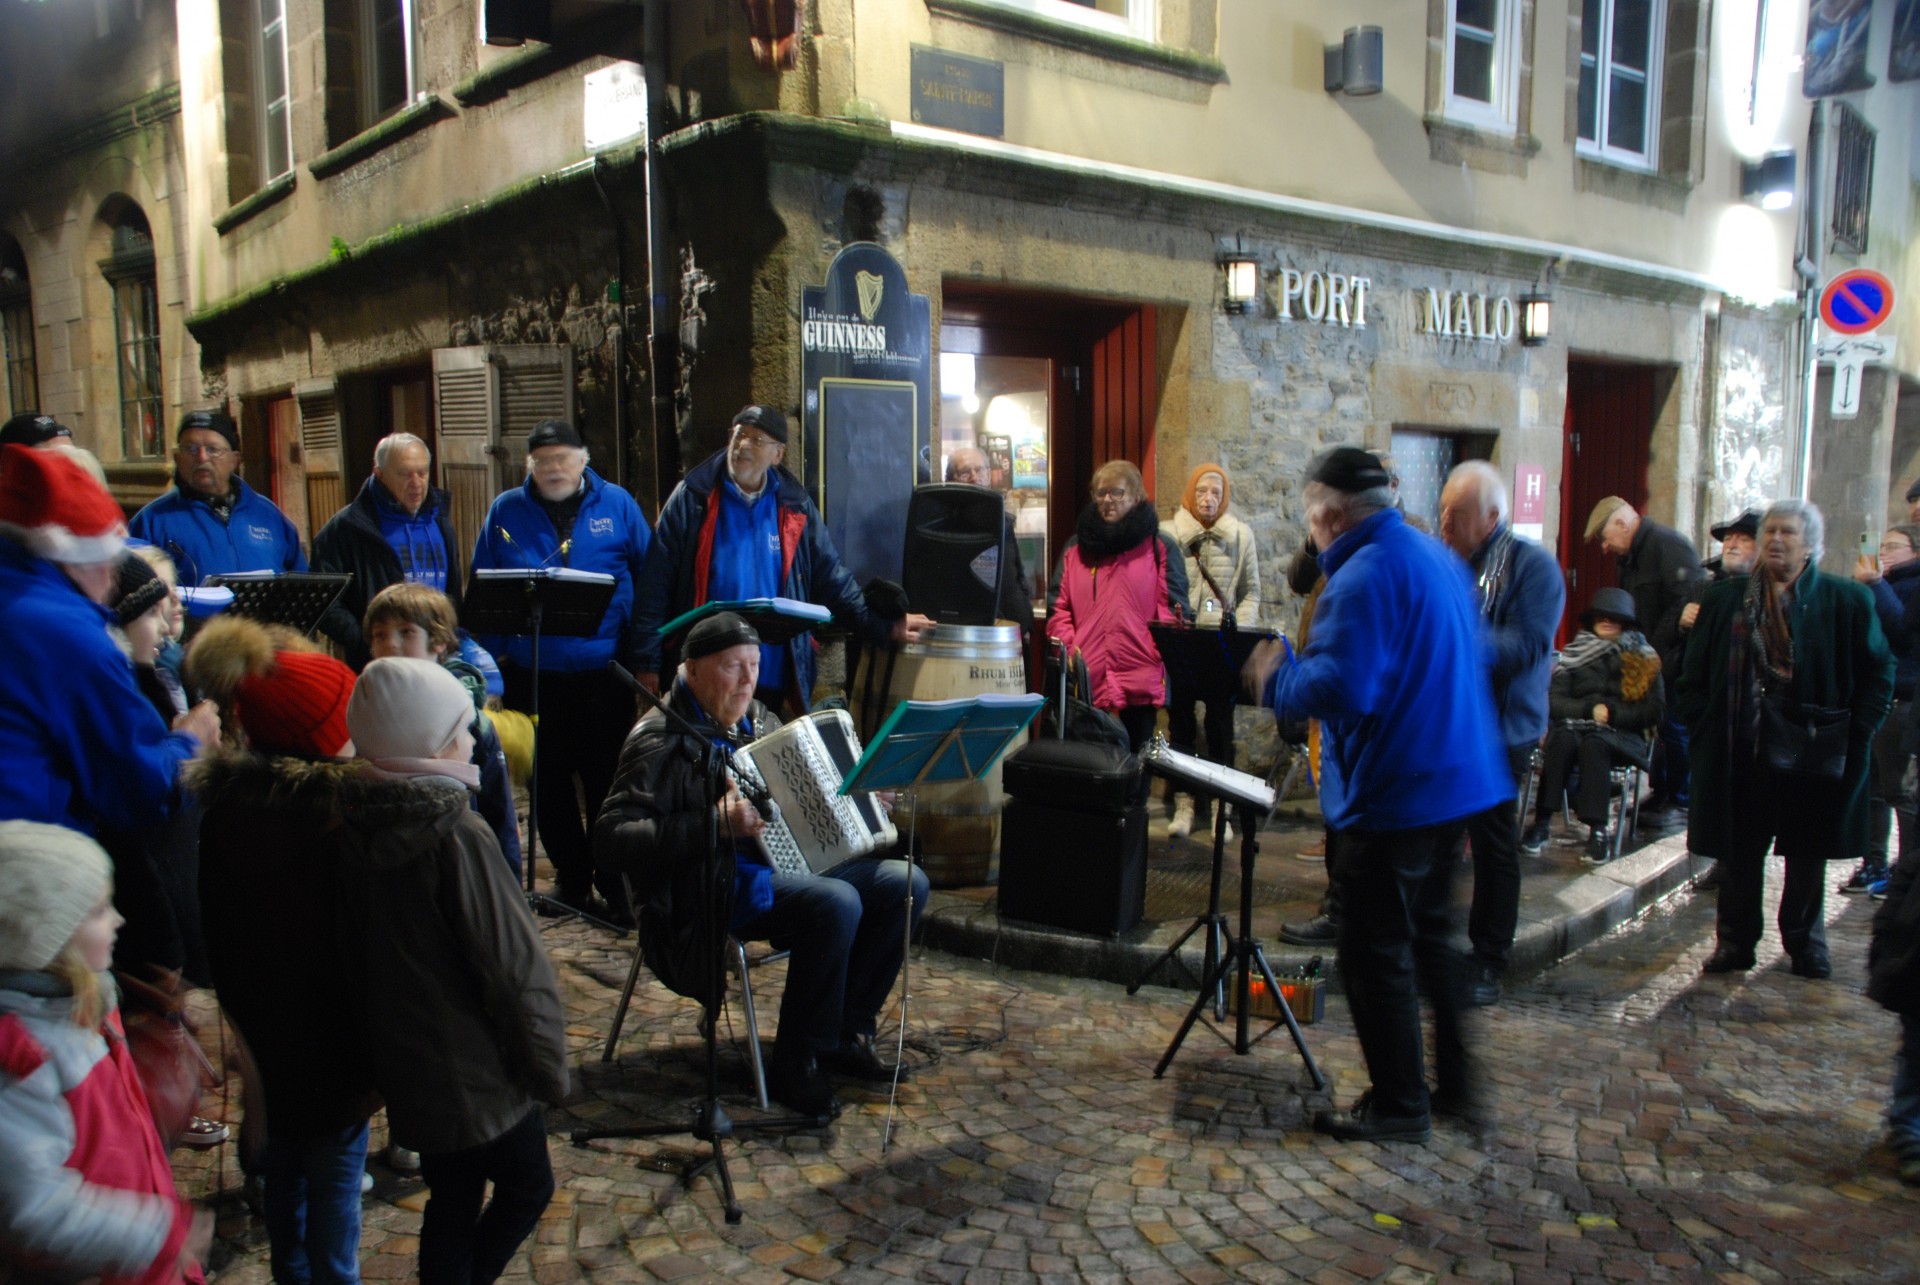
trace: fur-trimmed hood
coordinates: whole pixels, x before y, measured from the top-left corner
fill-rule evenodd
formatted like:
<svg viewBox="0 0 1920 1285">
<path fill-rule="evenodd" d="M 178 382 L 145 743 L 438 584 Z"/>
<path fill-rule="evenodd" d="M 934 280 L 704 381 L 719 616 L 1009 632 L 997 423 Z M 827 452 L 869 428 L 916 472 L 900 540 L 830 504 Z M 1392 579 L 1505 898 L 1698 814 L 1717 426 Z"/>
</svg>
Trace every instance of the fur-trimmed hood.
<svg viewBox="0 0 1920 1285">
<path fill-rule="evenodd" d="M 420 858 L 451 830 L 469 810 L 468 787 L 452 778 L 422 777 L 399 779 L 377 775 L 359 761 L 311 760 L 227 750 L 188 766 L 183 780 L 209 808 L 271 808 L 309 819 L 319 829 L 344 828 L 342 849 L 347 856 L 368 861 L 376 868 L 397 866 Z"/>
</svg>

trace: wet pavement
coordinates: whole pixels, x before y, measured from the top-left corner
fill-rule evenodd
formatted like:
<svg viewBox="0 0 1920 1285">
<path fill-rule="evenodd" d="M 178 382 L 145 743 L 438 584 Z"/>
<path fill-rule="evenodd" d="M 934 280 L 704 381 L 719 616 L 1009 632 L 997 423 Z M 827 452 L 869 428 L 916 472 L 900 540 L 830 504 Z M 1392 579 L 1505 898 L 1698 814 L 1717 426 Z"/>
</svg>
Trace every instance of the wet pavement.
<svg viewBox="0 0 1920 1285">
<path fill-rule="evenodd" d="M 733 1142 L 726 1148 L 744 1220 L 729 1226 L 711 1178 L 683 1186 L 676 1170 L 702 1149 L 688 1137 L 570 1145 L 574 1126 L 686 1121 L 705 1081 L 694 1008 L 643 977 L 614 1060 L 599 1059 L 632 945 L 575 921 L 543 925 L 567 998 L 578 1078 L 574 1097 L 548 1117 L 560 1194 L 506 1278 L 546 1284 L 667 1280 L 1187 1281 L 1757 1281 L 1920 1279 L 1920 1194 L 1899 1184 L 1879 1123 L 1897 1035 L 1896 1020 L 1860 996 L 1870 902 L 1836 896 L 1828 902 L 1836 977 L 1822 984 L 1789 977 L 1774 944 L 1751 976 L 1699 978 L 1712 935 L 1711 897 L 1683 887 L 1561 962 L 1511 980 L 1503 1004 L 1477 1013 L 1475 1041 L 1491 1092 L 1492 1124 L 1480 1132 L 1439 1120 L 1432 1144 L 1339 1144 L 1310 1132 L 1311 1111 L 1364 1089 L 1365 1072 L 1340 998 L 1304 1032 L 1331 1090 L 1317 1093 L 1283 1030 L 1239 1056 L 1221 1039 L 1196 1030 L 1160 1079 L 1152 1073 L 1193 992 L 1153 985 L 1130 997 L 1121 985 L 917 948 L 908 973 L 907 1058 L 914 1071 L 890 1111 L 884 1092 L 847 1091 L 845 1114 L 828 1130 Z M 1677 836 L 1594 873 L 1565 845 L 1530 867 L 1526 889 L 1538 934 L 1546 905 L 1584 914 L 1607 900 L 1583 881 L 1633 882 L 1632 864 L 1657 883 L 1688 863 Z M 267 1280 L 263 1234 L 239 1202 L 230 1146 L 209 1154 L 178 1153 L 184 1188 L 199 1196 L 223 1189 L 219 1280 L 247 1285 Z M 411 1277 L 423 1190 L 377 1163 L 363 1247 L 368 1280 Z M 1275 890 L 1262 923 L 1312 910 L 1317 866 L 1287 851 L 1312 839 L 1311 821 L 1270 830 L 1255 883 Z M 736 1120 L 754 1118 L 739 1045 L 728 1037 L 720 1048 L 723 1106 Z M 989 926 L 991 894 L 943 894 L 940 911 Z M 762 1023 L 770 1035 L 780 969 L 757 974 Z M 1175 849 L 1152 858 L 1174 887 L 1189 855 Z M 1147 947 L 1178 928 L 1181 906 L 1132 944 Z"/>
</svg>

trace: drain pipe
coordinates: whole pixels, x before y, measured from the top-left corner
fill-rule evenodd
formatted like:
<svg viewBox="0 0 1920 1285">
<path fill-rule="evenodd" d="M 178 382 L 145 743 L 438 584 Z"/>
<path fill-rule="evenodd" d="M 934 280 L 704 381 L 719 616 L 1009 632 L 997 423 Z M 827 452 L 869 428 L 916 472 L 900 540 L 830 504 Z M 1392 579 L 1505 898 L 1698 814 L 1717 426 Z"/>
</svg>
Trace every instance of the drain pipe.
<svg viewBox="0 0 1920 1285">
<path fill-rule="evenodd" d="M 1801 253 L 1794 266 L 1801 283 L 1800 336 L 1802 343 L 1803 398 L 1798 490 L 1802 502 L 1810 499 L 1819 356 L 1818 307 L 1822 261 L 1821 186 L 1824 128 L 1824 101 L 1816 99 L 1812 105 L 1807 148 L 1807 182 Z"/>
<path fill-rule="evenodd" d="M 602 159 L 597 155 L 593 160 L 592 181 L 609 215 L 614 242 L 615 264 L 614 290 L 618 320 L 614 333 L 613 376 L 615 395 L 613 410 L 615 451 L 614 481 L 631 489 L 631 481 L 628 475 L 628 455 L 626 402 L 628 389 L 626 343 L 628 320 L 624 223 L 619 205 L 603 180 Z"/>
<path fill-rule="evenodd" d="M 645 169 L 647 216 L 648 338 L 651 443 L 654 474 L 653 508 L 656 513 L 680 474 L 678 430 L 674 414 L 673 372 L 677 371 L 677 355 L 672 347 L 676 338 L 668 293 L 670 253 L 668 245 L 666 200 L 658 133 L 668 119 L 667 78 L 668 4 L 665 0 L 647 0 L 644 19 L 644 62 L 647 102 L 647 153 Z"/>
</svg>

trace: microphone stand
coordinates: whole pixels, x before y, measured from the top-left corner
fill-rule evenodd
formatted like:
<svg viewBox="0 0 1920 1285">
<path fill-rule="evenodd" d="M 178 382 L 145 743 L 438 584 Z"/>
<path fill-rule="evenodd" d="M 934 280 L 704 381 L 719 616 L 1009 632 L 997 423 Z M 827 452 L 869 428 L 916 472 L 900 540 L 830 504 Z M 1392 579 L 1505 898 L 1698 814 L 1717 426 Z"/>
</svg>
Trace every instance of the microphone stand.
<svg viewBox="0 0 1920 1285">
<path fill-rule="evenodd" d="M 609 662 L 609 668 L 665 717 L 669 726 L 680 735 L 687 758 L 699 766 L 706 820 L 706 845 L 701 913 L 709 947 L 702 1004 L 705 1009 L 705 1090 L 703 1098 L 691 1108 L 688 1123 L 611 1127 L 585 1126 L 573 1129 L 569 1138 L 576 1147 L 601 1138 L 626 1139 L 688 1135 L 709 1147 L 708 1153 L 690 1158 L 680 1168 L 681 1185 L 690 1188 L 699 1176 L 711 1168 L 719 1185 L 727 1224 L 738 1225 L 743 1219 L 726 1160 L 724 1145 L 727 1139 L 768 1133 L 828 1127 L 831 1115 L 770 1117 L 735 1123 L 721 1106 L 718 1079 L 718 1017 L 724 998 L 724 925 L 718 888 L 732 886 L 731 851 L 720 843 L 718 807 L 726 792 L 727 769 L 724 755 L 697 726 L 641 684 L 618 662 Z M 636 955 L 644 948 L 636 931 Z M 749 1038 L 758 1040 L 758 1031 L 748 1031 Z"/>
</svg>

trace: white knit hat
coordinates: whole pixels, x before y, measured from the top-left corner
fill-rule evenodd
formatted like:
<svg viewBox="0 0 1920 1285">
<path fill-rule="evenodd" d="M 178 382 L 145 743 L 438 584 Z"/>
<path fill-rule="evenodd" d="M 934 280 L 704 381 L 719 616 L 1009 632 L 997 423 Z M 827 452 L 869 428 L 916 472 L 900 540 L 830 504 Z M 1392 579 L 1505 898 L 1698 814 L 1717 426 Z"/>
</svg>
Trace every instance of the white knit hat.
<svg viewBox="0 0 1920 1285">
<path fill-rule="evenodd" d="M 42 970 L 53 963 L 110 888 L 112 866 L 104 850 L 88 836 L 63 827 L 27 821 L 0 821 L 0 969 Z"/>
<path fill-rule="evenodd" d="M 424 659 L 386 658 L 371 661 L 360 674 L 347 707 L 347 724 L 358 756 L 377 762 L 385 760 L 428 759 L 435 755 L 475 718 L 474 702 L 466 687 L 438 663 Z"/>
</svg>

